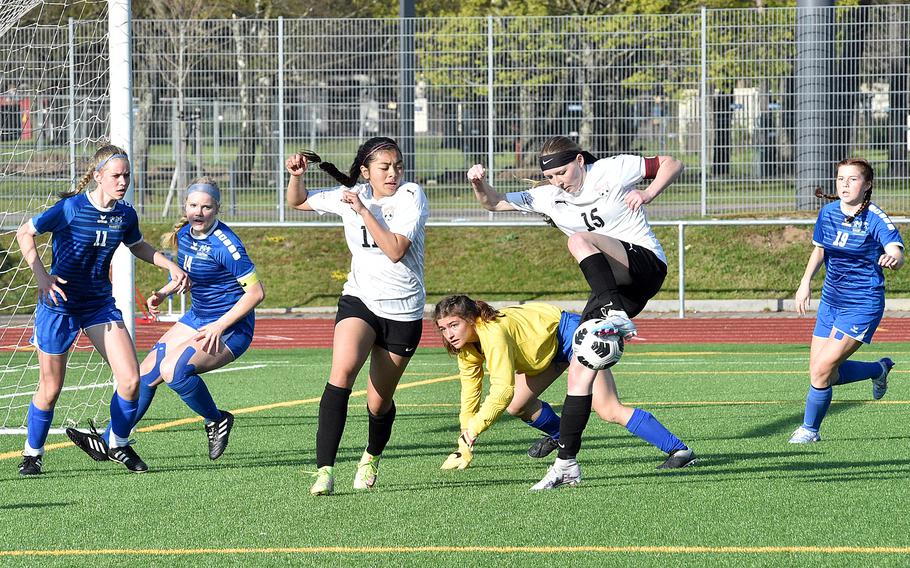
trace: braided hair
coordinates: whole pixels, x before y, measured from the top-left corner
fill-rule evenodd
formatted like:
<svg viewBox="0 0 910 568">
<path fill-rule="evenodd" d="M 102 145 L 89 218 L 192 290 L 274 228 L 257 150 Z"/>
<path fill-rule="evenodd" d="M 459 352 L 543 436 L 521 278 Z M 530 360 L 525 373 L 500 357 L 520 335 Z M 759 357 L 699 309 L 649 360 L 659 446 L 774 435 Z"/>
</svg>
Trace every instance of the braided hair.
<svg viewBox="0 0 910 568">
<path fill-rule="evenodd" d="M 93 160 L 88 170 L 79 180 L 73 188 L 63 191 L 58 194 L 61 199 L 65 199 L 80 194 L 93 179 L 93 174 L 97 171 L 101 171 L 108 161 L 116 156 L 125 158 L 127 155 L 126 151 L 115 145 L 108 144 L 99 148 L 93 156 Z"/>
<path fill-rule="evenodd" d="M 360 146 L 347 174 L 340 171 L 334 164 L 324 161 L 314 152 L 307 150 L 301 150 L 297 152 L 306 157 L 308 161 L 318 164 L 319 167 L 342 185 L 348 188 L 355 187 L 361 175 L 361 167 L 369 167 L 378 152 L 383 151 L 395 151 L 401 158 L 402 154 L 396 141 L 386 137 L 375 137 L 369 139 Z"/>
<path fill-rule="evenodd" d="M 836 170 L 843 166 L 854 166 L 858 167 L 864 180 L 870 183 L 870 187 L 864 192 L 863 199 L 858 210 L 852 215 L 845 216 L 845 223 L 850 224 L 867 208 L 871 201 L 872 191 L 872 182 L 874 178 L 874 172 L 870 163 L 864 159 L 854 158 L 848 158 L 839 162 L 836 166 Z M 825 194 L 820 186 L 815 189 L 815 197 L 830 200 L 837 200 L 840 198 L 835 194 Z"/>
<path fill-rule="evenodd" d="M 458 317 L 472 324 L 478 319 L 484 322 L 492 321 L 504 315 L 484 301 L 472 299 L 465 295 L 453 295 L 440 300 L 436 305 L 434 311 L 434 323 L 445 317 Z M 451 355 L 455 355 L 459 352 L 443 338 L 443 342 L 446 349 Z"/>
</svg>

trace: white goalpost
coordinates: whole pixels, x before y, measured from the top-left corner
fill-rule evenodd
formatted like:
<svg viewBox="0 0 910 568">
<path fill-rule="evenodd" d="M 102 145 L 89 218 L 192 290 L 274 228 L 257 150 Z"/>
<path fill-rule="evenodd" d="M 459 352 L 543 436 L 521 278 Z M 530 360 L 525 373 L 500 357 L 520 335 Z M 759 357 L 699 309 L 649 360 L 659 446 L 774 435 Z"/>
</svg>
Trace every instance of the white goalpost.
<svg viewBox="0 0 910 568">
<path fill-rule="evenodd" d="M 30 341 L 37 298 L 34 276 L 22 258 L 14 235 L 24 221 L 55 203 L 59 192 L 72 186 L 89 166 L 90 158 L 99 145 L 108 141 L 132 152 L 132 119 L 130 49 L 130 0 L 3 0 L 0 4 L 0 222 L 0 433 L 24 433 L 27 409 L 38 384 L 38 360 Z M 109 368 L 83 335 L 71 350 L 64 387 L 56 406 L 52 432 L 59 433 L 67 426 L 106 419 L 114 381 Z M 132 256 L 122 246 L 115 256 L 112 271 L 115 299 L 132 334 L 134 327 Z M 51 248 L 49 236 L 38 237 L 39 252 L 46 266 L 50 266 Z M 125 199 L 132 203 L 132 185 Z"/>
</svg>

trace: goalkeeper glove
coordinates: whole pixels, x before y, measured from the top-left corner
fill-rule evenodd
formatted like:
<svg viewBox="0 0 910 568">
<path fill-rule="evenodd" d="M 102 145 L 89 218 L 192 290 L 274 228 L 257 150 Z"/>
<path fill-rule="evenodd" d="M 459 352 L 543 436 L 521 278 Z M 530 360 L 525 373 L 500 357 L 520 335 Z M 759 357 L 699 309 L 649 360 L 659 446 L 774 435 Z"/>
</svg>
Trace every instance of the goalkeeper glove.
<svg viewBox="0 0 910 568">
<path fill-rule="evenodd" d="M 462 433 L 458 440 L 458 450 L 449 455 L 441 467 L 442 470 L 450 470 L 455 469 L 462 470 L 468 467 L 473 458 L 473 445 L 474 441 L 468 439 L 467 433 Z"/>
</svg>

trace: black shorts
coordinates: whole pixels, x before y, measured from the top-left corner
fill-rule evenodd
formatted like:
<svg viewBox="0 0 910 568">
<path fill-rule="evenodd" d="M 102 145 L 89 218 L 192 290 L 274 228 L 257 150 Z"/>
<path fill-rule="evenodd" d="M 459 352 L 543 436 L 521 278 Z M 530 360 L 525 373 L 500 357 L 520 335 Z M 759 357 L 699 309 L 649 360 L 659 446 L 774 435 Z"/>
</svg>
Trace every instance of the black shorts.
<svg viewBox="0 0 910 568">
<path fill-rule="evenodd" d="M 631 318 L 639 314 L 644 308 L 649 300 L 656 295 L 661 288 L 667 274 L 667 265 L 655 255 L 652 250 L 620 240 L 626 251 L 629 263 L 629 271 L 633 284 L 619 285 L 617 287 L 627 315 Z M 585 310 L 596 303 L 592 293 Z"/>
<path fill-rule="evenodd" d="M 423 327 L 423 320 L 405 321 L 392 320 L 375 315 L 358 297 L 347 295 L 342 295 L 339 300 L 335 324 L 346 318 L 358 318 L 369 324 L 376 334 L 374 344 L 392 353 L 406 357 L 412 357 L 421 339 Z"/>
</svg>

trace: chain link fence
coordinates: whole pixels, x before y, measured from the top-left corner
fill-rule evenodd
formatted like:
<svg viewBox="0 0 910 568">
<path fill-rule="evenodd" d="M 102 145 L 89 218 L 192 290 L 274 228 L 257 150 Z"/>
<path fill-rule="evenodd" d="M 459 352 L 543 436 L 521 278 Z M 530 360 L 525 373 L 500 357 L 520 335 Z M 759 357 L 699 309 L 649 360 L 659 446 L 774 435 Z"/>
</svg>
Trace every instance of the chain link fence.
<svg viewBox="0 0 910 568">
<path fill-rule="evenodd" d="M 648 208 L 651 219 L 676 220 L 716 217 L 791 217 L 821 205 L 811 196 L 818 185 L 830 193 L 835 163 L 848 155 L 866 157 L 876 168 L 875 200 L 893 214 L 910 212 L 907 178 L 910 110 L 907 79 L 910 48 L 910 5 L 886 6 L 709 10 L 677 15 L 380 19 L 133 21 L 136 204 L 146 219 L 176 217 L 180 192 L 195 175 L 213 175 L 224 188 L 223 216 L 229 221 L 263 223 L 316 222 L 318 216 L 288 209 L 284 203 L 284 157 L 298 148 L 310 149 L 347 171 L 359 143 L 376 134 L 396 137 L 406 151 L 407 177 L 422 184 L 430 199 L 432 223 L 527 222 L 528 216 L 487 213 L 476 204 L 464 174 L 473 163 L 486 164 L 499 191 L 518 190 L 539 174 L 535 155 L 548 136 L 569 135 L 600 157 L 616 153 L 669 154 L 686 162 L 684 176 Z M 84 27 L 75 21 L 68 30 L 48 30 L 48 48 L 27 50 L 37 61 L 67 70 L 37 81 L 19 80 L 16 99 L 0 96 L 4 173 L 0 180 L 0 195 L 8 203 L 27 198 L 29 186 L 7 148 L 29 146 L 61 160 L 90 153 L 84 141 L 98 136 L 96 125 L 104 120 L 103 94 L 108 76 L 67 49 Z M 21 124 L 23 99 L 30 100 L 31 138 L 26 142 Z M 312 189 L 334 185 L 322 171 L 310 171 L 307 180 Z M 53 109 L 40 101 L 49 88 L 66 94 Z M 5 38 L 7 70 L 18 49 Z M 10 78 L 0 72 L 0 93 Z M 78 74 L 79 91 L 69 89 Z M 69 182 L 68 167 L 58 177 Z"/>
</svg>

